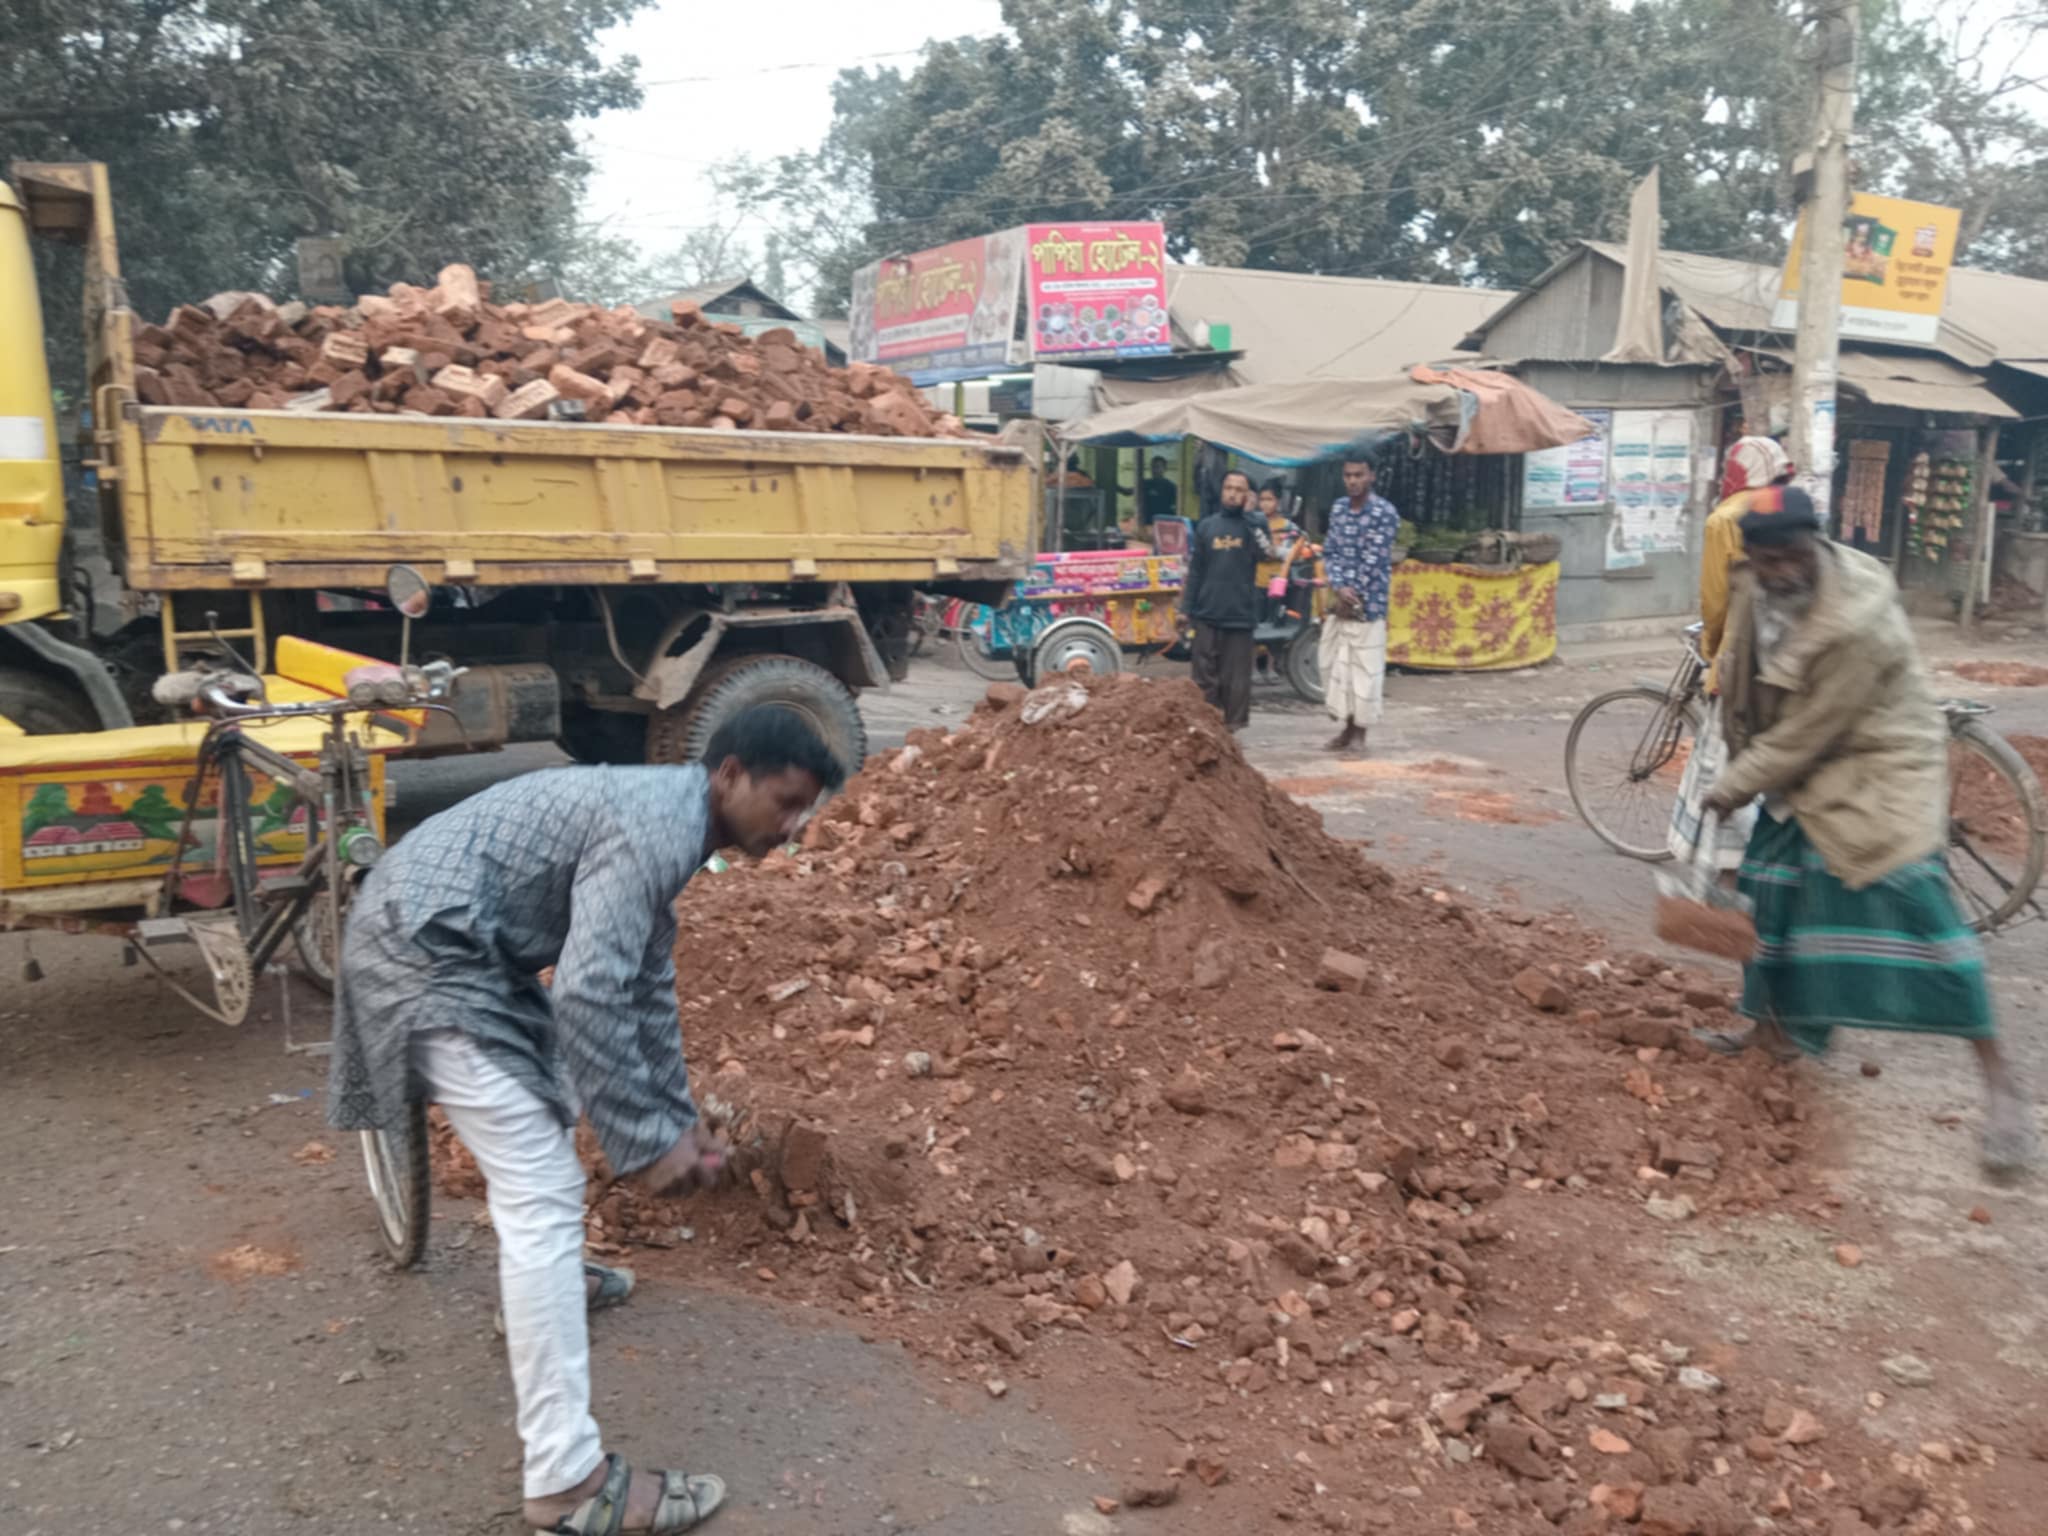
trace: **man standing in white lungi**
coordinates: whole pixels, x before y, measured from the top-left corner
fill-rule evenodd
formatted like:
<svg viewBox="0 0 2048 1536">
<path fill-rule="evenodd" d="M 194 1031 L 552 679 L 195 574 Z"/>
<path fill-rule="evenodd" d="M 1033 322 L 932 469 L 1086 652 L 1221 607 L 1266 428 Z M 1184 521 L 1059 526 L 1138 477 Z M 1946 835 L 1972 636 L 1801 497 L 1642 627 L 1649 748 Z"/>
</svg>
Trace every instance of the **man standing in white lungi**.
<svg viewBox="0 0 2048 1536">
<path fill-rule="evenodd" d="M 1387 644 L 1387 617 L 1394 550 L 1400 515 L 1390 502 L 1374 493 L 1375 467 L 1365 459 L 1351 459 L 1342 465 L 1346 495 L 1333 502 L 1323 547 L 1325 575 L 1332 592 L 1333 609 L 1321 622 L 1319 663 L 1326 707 L 1341 729 L 1328 748 L 1340 752 L 1365 749 L 1368 727 L 1379 720 Z"/>
</svg>

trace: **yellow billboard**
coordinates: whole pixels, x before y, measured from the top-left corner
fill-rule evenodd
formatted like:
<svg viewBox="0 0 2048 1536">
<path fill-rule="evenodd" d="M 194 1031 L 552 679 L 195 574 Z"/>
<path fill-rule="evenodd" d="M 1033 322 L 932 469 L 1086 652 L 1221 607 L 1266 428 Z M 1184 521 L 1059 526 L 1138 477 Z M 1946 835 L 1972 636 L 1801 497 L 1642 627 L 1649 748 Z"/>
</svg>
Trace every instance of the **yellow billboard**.
<svg viewBox="0 0 2048 1536">
<path fill-rule="evenodd" d="M 1841 295 L 1843 337 L 1910 343 L 1936 342 L 1948 278 L 1958 237 L 1958 210 L 1865 193 L 1855 193 L 1845 225 L 1846 245 Z M 1779 329 L 1790 330 L 1797 326 L 1800 272 L 1803 265 L 1806 227 L 1803 213 L 1787 259 L 1772 323 Z"/>
</svg>

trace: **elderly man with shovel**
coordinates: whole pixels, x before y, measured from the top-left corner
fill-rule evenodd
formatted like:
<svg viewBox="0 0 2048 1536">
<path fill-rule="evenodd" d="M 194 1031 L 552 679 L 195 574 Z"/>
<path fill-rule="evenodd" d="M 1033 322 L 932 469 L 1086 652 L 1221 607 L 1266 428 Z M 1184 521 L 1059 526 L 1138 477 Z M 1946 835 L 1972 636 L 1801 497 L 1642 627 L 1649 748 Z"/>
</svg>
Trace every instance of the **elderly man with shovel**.
<svg viewBox="0 0 2048 1536">
<path fill-rule="evenodd" d="M 1727 640 L 1720 659 L 1723 723 L 1732 757 L 1706 795 L 1706 809 L 1724 816 L 1762 796 L 1762 805 L 1737 881 L 1754 906 L 1756 953 L 1745 966 L 1741 1011 L 1757 1022 L 1749 1037 L 1710 1037 L 1719 1049 L 1753 1043 L 1780 1055 L 1823 1050 L 1837 1025 L 1938 1034 L 1969 1040 L 1978 1058 L 1989 1095 L 1981 1158 L 1994 1173 L 2017 1172 L 2037 1156 L 2032 1110 L 1997 1040 L 1982 947 L 1957 908 L 1940 854 L 1947 840 L 1947 747 L 1944 727 L 1889 569 L 1870 557 L 1826 540 L 1810 497 L 1794 486 L 1756 493 L 1739 526 L 1747 559 L 1732 575 Z"/>
</svg>

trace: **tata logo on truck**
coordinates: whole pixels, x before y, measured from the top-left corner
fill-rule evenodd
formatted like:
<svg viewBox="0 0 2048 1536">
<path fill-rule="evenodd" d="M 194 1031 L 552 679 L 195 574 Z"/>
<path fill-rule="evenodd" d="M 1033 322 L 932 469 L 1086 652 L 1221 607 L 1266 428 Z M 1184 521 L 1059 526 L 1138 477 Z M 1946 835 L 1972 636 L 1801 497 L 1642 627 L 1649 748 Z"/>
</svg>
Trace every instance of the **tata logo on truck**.
<svg viewBox="0 0 2048 1536">
<path fill-rule="evenodd" d="M 255 422 L 245 417 L 212 416 L 187 416 L 186 420 L 200 430 L 215 433 L 255 435 Z"/>
</svg>

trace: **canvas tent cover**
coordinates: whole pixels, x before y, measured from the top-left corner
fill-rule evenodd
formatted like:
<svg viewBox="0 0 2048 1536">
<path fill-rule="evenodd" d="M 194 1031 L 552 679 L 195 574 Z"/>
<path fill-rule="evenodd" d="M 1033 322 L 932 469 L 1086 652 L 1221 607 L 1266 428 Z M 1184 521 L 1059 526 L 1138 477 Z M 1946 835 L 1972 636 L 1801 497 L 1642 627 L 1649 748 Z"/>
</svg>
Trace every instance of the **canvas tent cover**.
<svg viewBox="0 0 2048 1536">
<path fill-rule="evenodd" d="M 1505 374 L 1440 373 L 1417 368 L 1430 382 L 1406 375 L 1373 379 L 1319 379 L 1261 384 L 1122 406 L 1068 423 L 1058 434 L 1066 443 L 1135 448 L 1193 437 L 1272 466 L 1300 466 L 1371 448 L 1391 435 L 1423 433 L 1446 452 L 1504 453 L 1533 451 L 1579 440 L 1593 430 L 1590 424 Z"/>
</svg>

